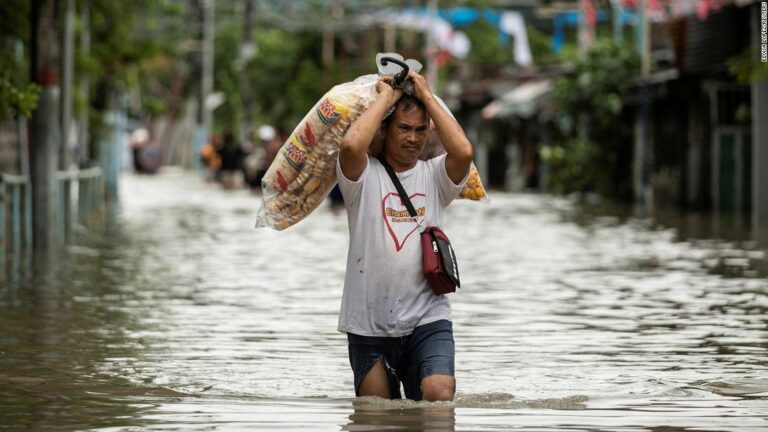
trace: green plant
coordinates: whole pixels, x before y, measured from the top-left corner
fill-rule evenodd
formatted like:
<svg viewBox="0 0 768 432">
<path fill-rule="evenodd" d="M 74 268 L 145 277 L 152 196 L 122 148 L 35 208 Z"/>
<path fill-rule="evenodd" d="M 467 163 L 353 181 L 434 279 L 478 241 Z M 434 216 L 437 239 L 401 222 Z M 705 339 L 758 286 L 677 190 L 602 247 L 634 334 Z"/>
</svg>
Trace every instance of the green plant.
<svg viewBox="0 0 768 432">
<path fill-rule="evenodd" d="M 532 57 L 537 65 L 546 65 L 556 63 L 561 61 L 560 56 L 552 52 L 551 43 L 552 36 L 530 25 L 526 26 Z M 574 43 L 566 43 L 568 50 L 572 44 Z"/>
<path fill-rule="evenodd" d="M 0 3 L 0 49 L 3 53 L 0 57 L 0 120 L 5 120 L 20 116 L 28 116 L 37 107 L 39 86 L 30 83 L 29 63 L 28 59 L 24 54 L 24 47 L 29 35 L 29 23 L 28 19 L 29 5 L 29 0 L 5 0 Z"/>
<path fill-rule="evenodd" d="M 462 29 L 470 40 L 472 48 L 467 57 L 466 61 L 478 65 L 501 65 L 513 63 L 513 48 L 512 43 L 503 44 L 499 36 L 499 31 L 485 20 L 481 19 Z"/>
<path fill-rule="evenodd" d="M 759 60 L 754 53 L 752 47 L 747 47 L 739 54 L 733 57 L 728 60 L 728 66 L 730 74 L 736 78 L 739 83 L 747 85 L 753 84 L 764 79 L 768 79 L 768 63 Z"/>
<path fill-rule="evenodd" d="M 627 84 L 633 80 L 639 70 L 639 59 L 632 48 L 605 39 L 597 41 L 589 51 L 576 59 L 571 72 L 557 79 L 554 85 L 554 93 L 557 113 L 555 117 L 572 120 L 564 123 L 577 125 L 562 131 L 565 138 L 559 145 L 561 151 L 549 150 L 541 154 L 542 158 L 553 164 L 551 183 L 556 186 L 554 191 L 564 193 L 589 190 L 617 198 L 625 198 L 631 181 L 628 175 L 631 158 L 627 153 L 628 131 L 623 113 Z"/>
<path fill-rule="evenodd" d="M 250 84 L 255 103 L 256 123 L 267 123 L 291 131 L 296 124 L 333 85 L 353 80 L 361 72 L 350 68 L 344 68 L 339 64 L 335 64 L 330 68 L 324 69 L 321 65 L 322 41 L 319 34 L 292 32 L 277 28 L 262 27 L 255 32 L 254 39 L 259 49 L 257 54 L 249 63 L 244 72 Z M 373 71 L 373 61 L 370 68 L 369 73 Z"/>
<path fill-rule="evenodd" d="M 0 76 L 0 119 L 6 119 L 13 118 L 17 116 L 29 116 L 36 107 L 38 102 L 38 94 L 40 87 L 34 84 L 23 84 L 20 86 L 12 82 L 8 77 Z"/>
<path fill-rule="evenodd" d="M 591 117 L 599 126 L 604 128 L 612 124 L 621 112 L 623 105 L 623 97 L 626 85 L 639 72 L 639 59 L 634 50 L 630 47 L 606 39 L 597 41 L 589 51 L 575 61 L 572 72 L 556 80 L 554 91 L 558 109 L 571 114 L 574 118 L 583 112 L 589 112 Z"/>
<path fill-rule="evenodd" d="M 75 50 L 75 115 L 86 113 L 89 117 L 91 155 L 98 155 L 98 142 L 108 139 L 112 127 L 106 117 L 118 101 L 127 100 L 122 96 L 128 94 L 132 97 L 128 106 L 129 114 L 151 122 L 153 118 L 166 114 L 171 107 L 169 102 L 173 100 L 171 88 L 179 66 L 185 62 L 188 49 L 186 41 L 191 39 L 191 31 L 183 19 L 185 11 L 183 6 L 173 0 L 138 0 L 127 2 L 107 0 L 78 0 L 77 30 L 76 41 L 80 39 L 81 33 L 87 28 L 90 34 L 91 45 L 89 51 L 83 51 L 78 43 Z M 86 97 L 79 84 L 84 76 L 88 76 L 89 86 Z M 82 10 L 87 5 L 89 12 L 88 26 L 82 20 Z M 185 88 L 185 94 L 190 94 L 189 88 Z"/>
<path fill-rule="evenodd" d="M 540 156 L 550 167 L 549 185 L 552 191 L 558 194 L 566 194 L 574 192 L 580 192 L 595 191 L 601 179 L 601 173 L 593 166 L 600 156 L 600 149 L 598 145 L 588 140 L 571 139 L 559 145 L 551 146 L 545 146 L 540 149 Z"/>
</svg>

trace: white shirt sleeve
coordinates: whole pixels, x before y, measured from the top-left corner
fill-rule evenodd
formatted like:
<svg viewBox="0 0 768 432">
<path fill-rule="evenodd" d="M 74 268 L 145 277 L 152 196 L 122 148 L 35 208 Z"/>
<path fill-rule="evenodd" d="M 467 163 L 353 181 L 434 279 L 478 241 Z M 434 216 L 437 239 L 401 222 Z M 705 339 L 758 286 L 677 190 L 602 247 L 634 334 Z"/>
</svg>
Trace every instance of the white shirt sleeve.
<svg viewBox="0 0 768 432">
<path fill-rule="evenodd" d="M 445 153 L 434 158 L 429 161 L 433 166 L 441 204 L 445 209 L 461 192 L 464 188 L 468 179 L 470 170 L 468 170 L 464 177 L 458 185 L 454 183 L 452 179 L 448 175 L 445 165 L 445 161 L 447 153 Z"/>
<path fill-rule="evenodd" d="M 359 202 L 365 179 L 370 170 L 370 162 L 368 156 L 366 158 L 366 165 L 358 180 L 354 181 L 347 178 L 343 173 L 341 168 L 339 159 L 337 157 L 336 168 L 337 182 L 342 193 L 345 203 L 352 203 Z"/>
</svg>

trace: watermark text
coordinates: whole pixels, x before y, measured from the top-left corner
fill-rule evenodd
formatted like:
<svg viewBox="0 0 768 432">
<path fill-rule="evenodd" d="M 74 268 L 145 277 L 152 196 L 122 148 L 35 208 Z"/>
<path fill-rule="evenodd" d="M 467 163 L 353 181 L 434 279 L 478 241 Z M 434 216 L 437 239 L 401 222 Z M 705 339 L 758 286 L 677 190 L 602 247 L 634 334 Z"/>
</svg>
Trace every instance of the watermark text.
<svg viewBox="0 0 768 432">
<path fill-rule="evenodd" d="M 761 4 L 760 23 L 760 56 L 761 62 L 768 62 L 768 2 L 762 0 Z"/>
</svg>

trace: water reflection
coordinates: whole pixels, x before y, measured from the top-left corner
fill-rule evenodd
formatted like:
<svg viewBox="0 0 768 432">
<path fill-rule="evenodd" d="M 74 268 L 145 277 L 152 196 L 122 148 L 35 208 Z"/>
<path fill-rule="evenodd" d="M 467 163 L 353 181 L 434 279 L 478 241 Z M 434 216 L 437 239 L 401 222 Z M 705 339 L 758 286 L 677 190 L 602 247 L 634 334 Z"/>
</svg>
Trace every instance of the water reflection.
<svg viewBox="0 0 768 432">
<path fill-rule="evenodd" d="M 456 346 L 457 400 L 447 406 L 354 398 L 344 336 L 335 332 L 348 240 L 346 215 L 323 208 L 299 225 L 283 232 L 252 229 L 257 202 L 249 193 L 224 192 L 188 174 L 171 173 L 156 177 L 128 177 L 123 180 L 122 204 L 107 236 L 79 234 L 78 242 L 59 255 L 30 262 L 3 273 L 0 295 L 0 427 L 67 430 L 99 428 L 269 430 L 374 430 L 393 425 L 401 430 L 589 429 L 594 430 L 765 430 L 768 426 L 768 291 L 764 252 L 751 242 L 703 232 L 692 237 L 683 225 L 636 217 L 629 209 L 582 206 L 547 196 L 493 194 L 491 207 L 459 201 L 450 207 L 446 225 L 462 265 L 463 289 L 452 297 Z"/>
<path fill-rule="evenodd" d="M 456 411 L 468 413 L 474 410 L 502 410 L 509 414 L 513 410 L 585 410 L 588 397 L 579 395 L 561 398 L 532 400 L 521 400 L 510 394 L 500 393 L 489 393 L 487 394 L 458 394 L 455 402 L 417 402 L 406 400 L 385 400 L 373 397 L 360 397 L 352 401 L 353 411 L 349 416 L 349 423 L 341 430 L 356 431 L 385 430 L 408 431 L 450 431 L 457 430 Z"/>
<path fill-rule="evenodd" d="M 755 241 L 757 235 L 751 228 L 748 217 L 743 215 L 722 215 L 693 211 L 683 211 L 672 209 L 655 209 L 651 215 L 637 208 L 604 202 L 594 205 L 578 205 L 561 213 L 564 221 L 573 221 L 590 231 L 599 231 L 608 226 L 632 225 L 644 230 L 668 233 L 670 240 L 683 243 L 706 252 L 706 256 L 697 256 L 695 263 L 708 270 L 711 274 L 729 277 L 759 277 L 763 278 L 768 276 L 768 243 Z"/>
<path fill-rule="evenodd" d="M 353 403 L 353 411 L 349 416 L 349 423 L 341 430 L 350 431 L 390 430 L 403 431 L 455 431 L 455 408 L 453 403 L 417 403 L 409 401 L 386 401 L 368 397 L 356 399 Z"/>
<path fill-rule="evenodd" d="M 75 429 L 121 425 L 140 410 L 114 399 L 127 394 L 152 394 L 145 389 L 136 388 L 118 376 L 100 373 L 100 365 L 114 357 L 135 358 L 137 347 L 124 341 L 124 333 L 136 327 L 137 323 L 130 315 L 121 312 L 102 300 L 115 295 L 115 278 L 130 282 L 132 273 L 110 274 L 108 269 L 116 270 L 114 266 L 102 266 L 104 258 L 108 258 L 111 252 L 109 248 L 94 249 L 85 245 L 74 248 L 68 254 L 39 257 L 29 263 L 30 267 L 12 270 L 0 295 L 0 326 L 3 330 L 0 347 L 0 424 L 37 429 L 61 428 Z M 94 259 L 78 259 L 83 253 Z"/>
</svg>

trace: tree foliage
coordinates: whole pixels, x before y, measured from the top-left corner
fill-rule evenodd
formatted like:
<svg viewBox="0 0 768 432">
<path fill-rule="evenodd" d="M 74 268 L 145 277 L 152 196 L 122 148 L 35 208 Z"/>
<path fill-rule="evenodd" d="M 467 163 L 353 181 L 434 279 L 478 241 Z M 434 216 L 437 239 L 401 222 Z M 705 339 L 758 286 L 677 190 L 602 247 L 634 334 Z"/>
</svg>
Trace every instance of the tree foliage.
<svg viewBox="0 0 768 432">
<path fill-rule="evenodd" d="M 90 8 L 90 28 L 92 44 L 89 53 L 78 52 L 78 73 L 87 73 L 96 86 L 107 85 L 130 89 L 150 90 L 147 86 L 156 85 L 157 80 L 165 78 L 173 72 L 175 63 L 183 58 L 182 45 L 178 42 L 186 40 L 187 31 L 180 26 L 184 10 L 178 3 L 167 0 L 136 0 L 128 2 L 105 0 L 81 0 L 81 6 L 87 4 Z"/>
<path fill-rule="evenodd" d="M 616 43 L 608 38 L 597 41 L 589 51 L 576 60 L 570 73 L 556 80 L 554 92 L 559 118 L 567 124 L 577 124 L 581 130 L 570 128 L 565 132 L 566 139 L 552 148 L 542 150 L 541 157 L 553 166 L 552 182 L 562 193 L 593 191 L 616 198 L 625 198 L 631 191 L 629 184 L 614 179 L 626 179 L 631 159 L 627 150 L 632 131 L 622 120 L 624 101 L 627 92 L 626 83 L 631 81 L 639 73 L 639 59 L 634 50 Z M 581 136 L 577 140 L 577 131 Z"/>
<path fill-rule="evenodd" d="M 540 151 L 542 159 L 547 161 L 553 172 L 549 179 L 549 189 L 557 194 L 565 194 L 573 192 L 582 192 L 594 190 L 601 179 L 599 172 L 595 167 L 596 161 L 600 159 L 600 148 L 593 142 L 589 140 L 571 139 L 557 145 L 543 147 Z"/>
<path fill-rule="evenodd" d="M 321 35 L 314 33 L 297 33 L 275 28 L 265 28 L 261 27 L 254 35 L 258 50 L 257 54 L 248 65 L 245 72 L 251 85 L 256 104 L 255 119 L 257 123 L 267 123 L 290 130 L 329 89 L 325 74 L 334 74 L 334 71 L 324 71 L 321 65 Z M 351 79 L 351 76 L 337 76 L 338 82 Z"/>
<path fill-rule="evenodd" d="M 39 86 L 29 83 L 25 84 L 16 82 L 4 74 L 0 76 L 0 120 L 12 118 L 19 116 L 29 116 L 36 107 L 38 102 L 38 98 Z"/>
<path fill-rule="evenodd" d="M 183 27 L 184 7 L 171 0 L 145 0 L 123 1 L 101 0 L 80 0 L 76 3 L 79 12 L 88 6 L 90 18 L 88 24 L 91 42 L 90 51 L 75 50 L 75 73 L 77 81 L 84 76 L 88 76 L 90 84 L 87 101 L 78 85 L 75 95 L 75 111 L 77 115 L 85 109 L 90 118 L 92 146 L 96 151 L 96 143 L 105 139 L 110 127 L 106 124 L 106 114 L 128 95 L 130 114 L 148 121 L 167 112 L 170 108 L 172 81 L 185 61 L 184 41 L 188 39 L 189 30 Z M 84 23 L 80 21 L 77 27 L 79 32 L 84 31 Z M 80 13 L 78 19 L 82 20 Z"/>
<path fill-rule="evenodd" d="M 19 115 L 28 117 L 37 105 L 39 87 L 30 82 L 29 61 L 24 49 L 29 33 L 29 0 L 5 0 L 0 3 L 0 52 L 4 53 L 0 58 L 0 120 L 13 118 Z"/>
<path fill-rule="evenodd" d="M 639 72 L 639 59 L 633 49 L 616 43 L 609 39 L 605 39 L 597 41 L 589 51 L 575 61 L 572 72 L 555 81 L 555 95 L 558 107 L 565 113 L 575 117 L 579 113 L 586 112 L 590 113 L 590 117 L 597 123 L 598 129 L 609 127 L 616 119 L 622 109 L 625 83 L 629 82 Z"/>
<path fill-rule="evenodd" d="M 158 70 L 158 57 L 175 58 L 181 54 L 176 43 L 182 24 L 166 25 L 173 22 L 167 18 L 179 17 L 184 8 L 172 0 L 139 0 L 127 2 L 107 0 L 75 0 L 76 9 L 81 12 L 86 6 L 90 12 L 89 28 L 92 44 L 89 52 L 75 51 L 76 77 L 88 74 L 95 88 L 106 85 L 128 88 L 140 88 L 147 82 L 142 78 L 162 77 L 164 70 Z M 30 82 L 29 57 L 29 38 L 31 27 L 30 0 L 3 0 L 0 4 L 0 46 L 6 55 L 0 56 L 0 118 L 7 118 L 17 114 L 28 115 L 36 106 L 39 87 Z M 80 93 L 75 98 L 80 102 L 75 105 L 79 113 L 88 105 Z M 83 22 L 77 22 L 78 33 L 83 31 Z M 104 101 L 93 101 L 98 108 Z M 164 19 L 162 27 L 157 23 L 158 19 Z M 101 93 L 93 92 L 96 98 L 101 97 Z M 149 97 L 149 103 L 158 101 Z M 143 74 L 147 69 L 151 74 Z"/>
<path fill-rule="evenodd" d="M 509 64 L 513 63 L 513 45 L 511 42 L 511 38 L 504 42 L 500 36 L 499 31 L 484 19 L 481 19 L 462 29 L 470 40 L 471 44 L 471 49 L 467 56 L 466 61 L 479 65 L 494 65 Z"/>
<path fill-rule="evenodd" d="M 736 78 L 739 83 L 746 85 L 750 85 L 768 78 L 768 63 L 764 62 L 758 60 L 757 55 L 750 45 L 739 54 L 733 57 L 728 60 L 729 70 L 730 74 Z"/>
</svg>

